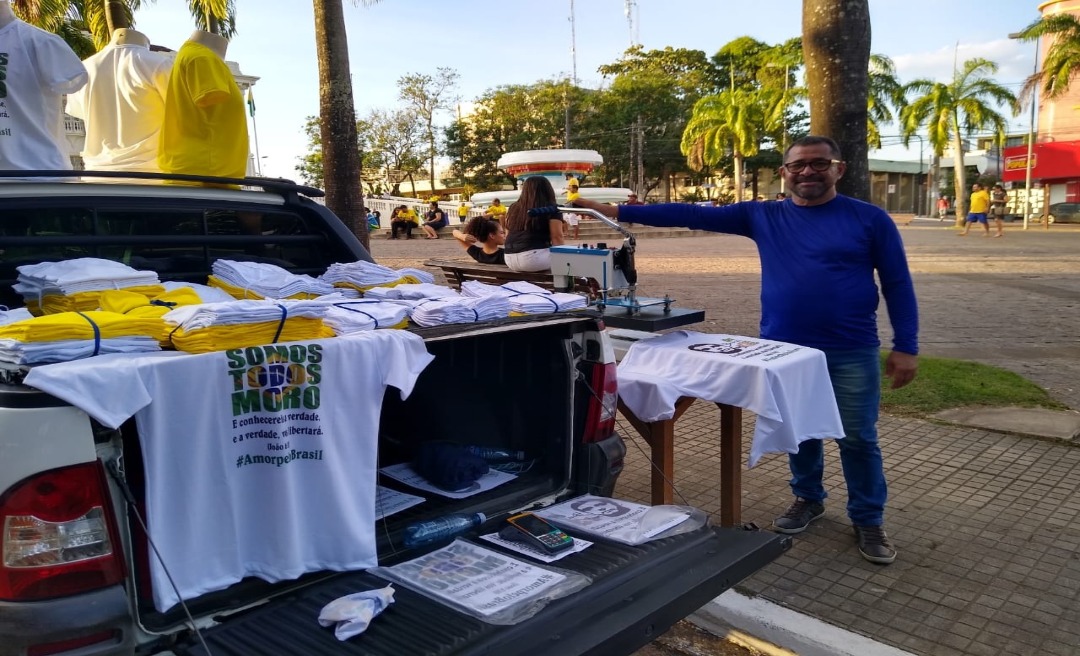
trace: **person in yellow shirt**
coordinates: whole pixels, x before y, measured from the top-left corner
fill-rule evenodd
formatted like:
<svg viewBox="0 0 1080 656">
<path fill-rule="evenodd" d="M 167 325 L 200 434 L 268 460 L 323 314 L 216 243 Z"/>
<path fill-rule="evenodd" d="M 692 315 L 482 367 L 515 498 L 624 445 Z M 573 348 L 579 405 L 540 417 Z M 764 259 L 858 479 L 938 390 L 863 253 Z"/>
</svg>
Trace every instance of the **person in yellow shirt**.
<svg viewBox="0 0 1080 656">
<path fill-rule="evenodd" d="M 976 183 L 972 185 L 972 192 L 969 202 L 969 211 L 966 218 L 964 229 L 960 236 L 967 236 L 972 223 L 978 222 L 982 224 L 985 232 L 984 236 L 989 237 L 990 232 L 987 214 L 990 207 L 990 199 L 989 194 L 980 184 Z"/>
<path fill-rule="evenodd" d="M 404 232 L 407 239 L 413 239 L 412 231 L 420 222 L 419 217 L 413 209 L 405 205 L 400 205 L 395 211 L 394 215 L 391 221 L 391 239 L 398 239 L 398 232 Z"/>
<path fill-rule="evenodd" d="M 492 200 L 492 204 L 483 215 L 484 217 L 497 219 L 505 230 L 505 219 L 507 211 L 506 207 L 502 205 L 500 199 L 496 198 Z"/>
<path fill-rule="evenodd" d="M 459 223 L 463 224 L 467 222 L 468 208 L 464 201 L 458 206 L 457 212 L 459 219 Z"/>
</svg>

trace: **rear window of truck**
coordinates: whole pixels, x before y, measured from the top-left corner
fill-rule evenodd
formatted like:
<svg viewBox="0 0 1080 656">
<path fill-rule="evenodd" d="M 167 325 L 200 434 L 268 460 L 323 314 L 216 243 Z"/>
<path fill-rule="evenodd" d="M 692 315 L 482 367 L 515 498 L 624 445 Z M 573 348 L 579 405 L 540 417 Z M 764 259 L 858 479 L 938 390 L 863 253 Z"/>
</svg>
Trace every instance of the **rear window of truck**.
<svg viewBox="0 0 1080 656">
<path fill-rule="evenodd" d="M 319 218 L 281 208 L 261 206 L 207 209 L 203 207 L 96 207 L 76 204 L 60 207 L 0 208 L 0 303 L 9 307 L 22 306 L 23 300 L 10 289 L 18 275 L 17 266 L 85 257 L 93 257 L 118 261 L 137 269 L 156 271 L 162 280 L 205 283 L 213 262 L 220 258 L 271 263 L 297 273 L 320 275 L 332 263 L 354 259 L 339 246 L 337 240 L 327 234 Z"/>
</svg>

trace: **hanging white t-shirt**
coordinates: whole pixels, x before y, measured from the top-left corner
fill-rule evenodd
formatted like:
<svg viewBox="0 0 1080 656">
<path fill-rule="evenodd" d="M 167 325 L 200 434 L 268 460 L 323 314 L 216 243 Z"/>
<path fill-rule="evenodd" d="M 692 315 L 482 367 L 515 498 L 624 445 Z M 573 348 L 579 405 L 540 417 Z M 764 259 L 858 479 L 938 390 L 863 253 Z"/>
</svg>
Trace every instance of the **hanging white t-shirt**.
<svg viewBox="0 0 1080 656">
<path fill-rule="evenodd" d="M 60 37 L 16 19 L 0 29 L 0 170 L 71 170 L 71 166 L 63 123 L 62 96 L 80 89 L 87 82 L 87 73 L 77 56 Z"/>
<path fill-rule="evenodd" d="M 179 601 L 165 574 L 170 572 L 184 600 L 227 587 L 250 575 L 270 581 L 289 580 L 311 571 L 364 569 L 376 565 L 375 520 L 377 442 L 382 399 L 387 385 L 398 388 L 403 398 L 411 392 L 419 374 L 432 359 L 419 335 L 388 329 L 326 339 L 199 354 L 164 353 L 154 356 L 107 356 L 35 368 L 24 382 L 70 402 L 107 426 L 115 427 L 134 414 L 143 446 L 149 531 L 165 563 L 150 556 L 155 607 L 164 612 Z"/>
<path fill-rule="evenodd" d="M 752 468 L 763 454 L 774 452 L 797 453 L 799 443 L 809 439 L 842 438 L 844 434 L 824 354 L 817 349 L 756 338 L 684 331 L 674 332 L 634 343 L 618 366 L 619 397 L 638 418 L 649 423 L 674 417 L 676 401 L 681 397 L 691 397 L 749 409 L 758 415 L 747 466 Z"/>
<path fill-rule="evenodd" d="M 83 156 L 85 167 L 90 170 L 160 171 L 157 161 L 159 134 L 164 118 L 165 97 L 173 60 L 167 55 L 149 50 L 149 40 L 137 32 L 125 30 L 123 43 L 117 43 L 118 33 L 109 45 L 83 62 L 90 80 L 82 89 L 68 96 L 66 113 L 86 121 L 86 135 Z"/>
</svg>

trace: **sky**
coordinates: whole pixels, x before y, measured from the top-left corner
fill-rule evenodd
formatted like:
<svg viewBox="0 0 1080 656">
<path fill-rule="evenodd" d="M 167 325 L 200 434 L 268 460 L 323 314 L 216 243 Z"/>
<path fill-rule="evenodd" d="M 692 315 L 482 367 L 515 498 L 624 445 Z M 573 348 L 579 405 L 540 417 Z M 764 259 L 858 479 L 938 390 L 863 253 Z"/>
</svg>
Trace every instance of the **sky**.
<svg viewBox="0 0 1080 656">
<path fill-rule="evenodd" d="M 617 60 L 634 39 L 648 50 L 668 47 L 699 49 L 710 56 L 731 39 L 747 35 L 772 45 L 801 34 L 801 0 L 637 0 L 632 29 L 626 16 L 624 0 L 576 0 L 574 4 L 576 57 L 571 56 L 570 0 L 384 0 L 366 8 L 363 3 L 344 0 L 357 117 L 362 117 L 374 108 L 390 109 L 400 106 L 396 82 L 401 76 L 417 73 L 434 74 L 438 67 L 451 67 L 461 74 L 457 94 L 464 103 L 499 85 L 524 84 L 569 76 L 575 63 L 580 85 L 597 88 L 604 84 L 597 67 Z M 1033 69 L 1036 45 L 1007 38 L 1039 17 L 1038 6 L 1045 0 L 870 0 L 873 52 L 893 58 L 901 83 L 920 78 L 948 80 L 955 62 L 981 56 L 999 64 L 998 81 L 1016 91 Z M 253 89 L 257 113 L 248 135 L 256 134 L 263 175 L 296 178 L 296 159 L 308 149 L 303 129 L 305 117 L 318 114 L 318 77 L 312 4 L 306 0 L 236 0 L 238 32 L 229 45 L 227 59 L 238 63 L 242 73 L 260 78 Z M 136 13 L 135 28 L 149 36 L 153 43 L 178 49 L 196 27 L 182 0 L 159 0 Z M 899 159 L 918 159 L 917 139 L 911 152 L 893 146 L 871 156 Z M 1027 111 L 1009 121 L 1011 131 L 1028 131 Z"/>
</svg>

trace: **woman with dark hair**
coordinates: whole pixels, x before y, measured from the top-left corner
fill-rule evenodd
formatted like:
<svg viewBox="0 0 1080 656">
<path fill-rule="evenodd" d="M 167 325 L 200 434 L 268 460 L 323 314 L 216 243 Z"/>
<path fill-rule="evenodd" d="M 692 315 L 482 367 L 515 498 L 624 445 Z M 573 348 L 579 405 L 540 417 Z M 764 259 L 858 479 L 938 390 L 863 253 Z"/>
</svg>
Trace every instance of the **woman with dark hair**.
<svg viewBox="0 0 1080 656">
<path fill-rule="evenodd" d="M 454 230 L 453 235 L 466 250 L 467 254 L 480 263 L 506 265 L 505 256 L 501 246 L 505 240 L 505 234 L 498 220 L 484 217 L 475 217 L 467 222 L 463 230 Z"/>
<path fill-rule="evenodd" d="M 533 176 L 524 180 L 519 198 L 508 210 L 506 219 L 507 231 L 504 248 L 506 263 L 511 270 L 522 272 L 534 272 L 550 270 L 550 247 L 564 244 L 562 215 L 551 183 L 545 177 Z"/>
</svg>

